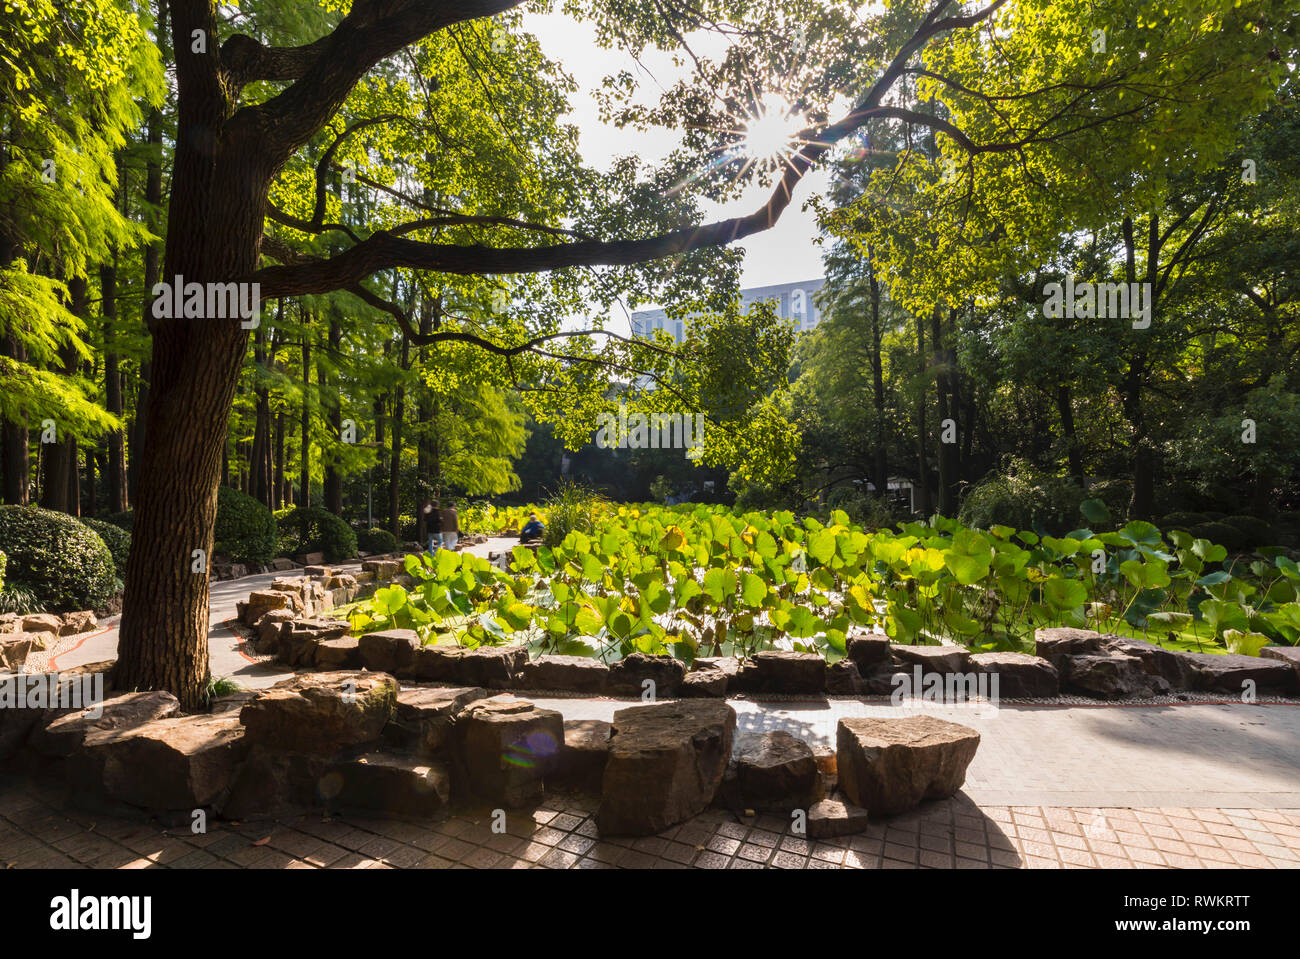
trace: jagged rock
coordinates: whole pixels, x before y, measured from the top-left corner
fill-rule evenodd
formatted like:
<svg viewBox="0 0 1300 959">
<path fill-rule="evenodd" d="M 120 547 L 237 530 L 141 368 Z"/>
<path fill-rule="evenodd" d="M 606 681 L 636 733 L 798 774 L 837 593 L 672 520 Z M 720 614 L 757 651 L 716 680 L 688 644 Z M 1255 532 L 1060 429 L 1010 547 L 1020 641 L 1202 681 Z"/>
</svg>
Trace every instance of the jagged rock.
<svg viewBox="0 0 1300 959">
<path fill-rule="evenodd" d="M 304 567 L 309 567 L 318 566 L 324 562 L 324 556 L 323 552 L 311 552 L 300 554 L 294 557 L 296 563 Z"/>
<path fill-rule="evenodd" d="M 816 760 L 812 749 L 803 741 L 783 729 L 743 735 L 736 739 L 732 758 L 737 792 L 745 807 L 765 811 L 788 812 L 795 809 L 807 809 L 818 797 L 819 778 Z"/>
<path fill-rule="evenodd" d="M 1232 654 L 1214 655 L 1188 652 L 1185 656 L 1195 671 L 1195 688 L 1241 695 L 1248 680 L 1255 682 L 1256 688 L 1289 691 L 1296 686 L 1296 672 L 1288 663 L 1278 659 Z"/>
<path fill-rule="evenodd" d="M 596 819 L 601 834 L 647 835 L 659 832 L 702 812 L 712 801 L 724 776 L 731 750 L 737 714 L 727 703 L 705 699 L 624 708 L 615 713 L 608 761 L 602 783 L 602 796 Z"/>
<path fill-rule="evenodd" d="M 676 696 L 679 692 L 686 673 L 684 664 L 670 656 L 633 653 L 611 666 L 609 678 L 609 690 L 615 694 L 643 696 L 648 688 L 653 689 L 652 700 Z M 651 688 L 644 686 L 647 680 L 654 684 Z"/>
<path fill-rule="evenodd" d="M 394 677 L 381 673 L 340 671 L 296 676 L 275 685 L 244 706 L 239 715 L 250 742 L 276 749 L 331 756 L 343 749 L 377 741 L 394 711 L 398 686 Z"/>
<path fill-rule="evenodd" d="M 256 622 L 255 627 L 257 638 L 254 646 L 259 654 L 273 655 L 278 652 L 281 634 L 288 623 L 294 620 L 295 614 L 290 608 L 279 608 L 267 611 Z"/>
<path fill-rule="evenodd" d="M 823 799 L 809 807 L 806 824 L 808 837 L 812 839 L 825 839 L 862 832 L 868 826 L 868 811 L 858 806 L 831 799 Z"/>
<path fill-rule="evenodd" d="M 277 557 L 273 559 L 271 566 L 273 570 L 283 572 L 288 571 L 292 571 L 299 568 L 299 565 L 286 557 Z"/>
<path fill-rule="evenodd" d="M 241 689 L 234 692 L 212 699 L 209 708 L 210 713 L 237 712 L 242 709 L 245 704 L 259 696 L 258 690 Z"/>
<path fill-rule="evenodd" d="M 559 712 L 539 708 L 524 700 L 481 700 L 466 707 L 456 719 L 454 729 L 457 757 L 465 776 L 466 792 L 484 802 L 499 803 L 511 808 L 537 803 L 542 798 L 544 777 L 553 766 L 564 738 L 563 719 Z"/>
<path fill-rule="evenodd" d="M 56 716 L 32 737 L 32 747 L 43 755 L 53 757 L 67 757 L 82 749 L 89 733 L 131 729 L 149 722 L 174 716 L 179 710 L 179 703 L 175 696 L 165 691 L 148 691 L 121 694 L 106 699 L 99 705 Z"/>
<path fill-rule="evenodd" d="M 325 798 L 331 809 L 378 812 L 386 815 L 425 818 L 441 818 L 447 814 L 451 796 L 451 776 L 446 764 L 386 753 L 371 753 L 336 765 L 321 781 L 320 791 L 333 793 Z"/>
<path fill-rule="evenodd" d="M 17 671 L 21 669 L 33 651 L 42 651 L 48 648 L 47 641 L 48 633 L 20 633 L 0 635 L 0 667 Z"/>
<path fill-rule="evenodd" d="M 354 588 L 359 584 L 354 574 L 339 573 L 331 575 L 326 578 L 324 585 L 326 589 L 349 589 Z"/>
<path fill-rule="evenodd" d="M 852 634 L 847 638 L 846 647 L 848 658 L 858 665 L 860 672 L 865 675 L 873 671 L 877 666 L 891 662 L 891 651 L 889 639 L 886 635 L 862 631 Z"/>
<path fill-rule="evenodd" d="M 680 688 L 680 695 L 687 697 L 725 697 L 728 689 L 729 675 L 723 669 L 712 665 L 700 666 L 697 659 L 691 671 L 686 674 Z"/>
<path fill-rule="evenodd" d="M 309 565 L 304 567 L 303 574 L 309 577 L 329 577 L 333 575 L 333 571 L 331 567 L 323 565 Z"/>
<path fill-rule="evenodd" d="M 1164 679 L 1172 689 L 1194 689 L 1197 668 L 1182 652 L 1168 650 L 1145 641 L 1112 635 L 1102 636 L 1102 651 L 1132 656 L 1138 659 L 1144 672 Z"/>
<path fill-rule="evenodd" d="M 973 654 L 970 658 L 970 666 L 978 674 L 990 675 L 989 696 L 994 697 L 993 677 L 997 677 L 996 698 L 1041 698 L 1054 697 L 1059 694 L 1059 678 L 1056 668 L 1044 658 L 1017 652 L 989 652 Z"/>
<path fill-rule="evenodd" d="M 1068 672 L 1071 657 L 1075 656 L 1101 653 L 1103 636 L 1095 631 L 1066 627 L 1038 628 L 1035 633 L 1035 651 L 1038 656 L 1047 660 L 1057 669 L 1060 683 L 1064 686 L 1071 679 Z"/>
<path fill-rule="evenodd" d="M 281 752 L 254 745 L 232 775 L 230 787 L 214 804 L 221 816 L 234 820 L 250 820 L 282 816 L 326 802 L 320 787 L 332 795 L 337 791 L 337 782 L 327 779 L 331 763 L 326 757 Z"/>
<path fill-rule="evenodd" d="M 980 739 L 979 733 L 967 727 L 925 715 L 893 719 L 849 718 L 839 720 L 837 731 L 837 769 L 840 787 L 852 803 L 880 815 L 890 815 L 910 809 L 924 800 L 951 797 L 963 784 L 967 767 L 975 755 Z"/>
<path fill-rule="evenodd" d="M 371 573 L 376 581 L 389 581 L 401 571 L 403 565 L 396 560 L 369 559 L 362 562 L 362 571 Z"/>
<path fill-rule="evenodd" d="M 90 631 L 96 628 L 99 623 L 93 611 L 78 611 L 63 614 L 61 624 L 57 634 L 61 636 L 74 635 Z"/>
<path fill-rule="evenodd" d="M 269 611 L 275 609 L 288 609 L 296 613 L 302 610 L 302 601 L 294 594 L 272 589 L 273 590 L 260 590 L 251 592 L 246 602 L 237 603 L 238 617 L 242 623 L 250 626 L 257 622 Z"/>
<path fill-rule="evenodd" d="M 828 667 L 826 682 L 826 691 L 833 695 L 861 695 L 865 690 L 865 684 L 857 663 L 850 659 L 843 659 Z"/>
<path fill-rule="evenodd" d="M 527 689 L 560 690 L 603 693 L 608 683 L 609 667 L 598 660 L 580 656 L 552 655 L 543 655 L 534 660 L 522 663 L 520 670 L 520 685 Z"/>
<path fill-rule="evenodd" d="M 21 618 L 16 613 L 10 612 L 5 613 L 0 613 L 0 635 L 22 632 Z"/>
<path fill-rule="evenodd" d="M 362 662 L 365 668 L 372 671 L 396 674 L 407 671 L 421 642 L 413 629 L 393 629 L 363 634 L 359 639 L 359 649 Z"/>
<path fill-rule="evenodd" d="M 298 619 L 281 628 L 278 643 L 277 659 L 290 665 L 309 666 L 320 662 L 319 647 L 327 641 L 345 637 L 350 627 L 347 622 L 339 620 L 311 619 Z M 356 669 L 362 666 L 359 652 L 339 652 L 337 645 L 331 659 L 331 653 L 324 654 L 330 662 L 350 662 Z M 343 650 L 356 650 L 357 647 L 344 645 Z M 340 665 L 322 668 L 342 668 Z"/>
<path fill-rule="evenodd" d="M 754 678 L 758 689 L 762 691 L 796 694 L 818 694 L 826 692 L 826 661 L 820 654 L 780 650 L 764 650 L 753 655 Z"/>
<path fill-rule="evenodd" d="M 103 788 L 109 797 L 152 811 L 188 811 L 209 805 L 228 788 L 237 765 L 246 751 L 245 730 L 237 713 L 227 712 L 214 715 L 198 715 L 161 719 L 135 727 L 106 732 L 93 732 L 87 736 L 85 752 L 101 775 Z"/>
<path fill-rule="evenodd" d="M 744 664 L 744 660 L 731 656 L 717 656 L 715 657 L 697 657 L 692 661 L 691 671 L 720 670 L 725 675 L 727 682 L 727 692 L 733 691 L 735 682 Z"/>
<path fill-rule="evenodd" d="M 385 741 L 396 748 L 410 749 L 420 756 L 429 757 L 441 755 L 451 740 L 451 733 L 456 715 L 472 702 L 487 698 L 489 692 L 481 687 L 431 687 L 422 686 L 402 689 L 398 692 L 394 714 L 384 732 Z"/>
<path fill-rule="evenodd" d="M 362 668 L 358 637 L 345 637 L 326 640 L 316 643 L 314 651 L 314 663 L 317 668 L 323 670 L 356 670 Z"/>
<path fill-rule="evenodd" d="M 548 777 L 548 782 L 553 781 L 586 791 L 599 792 L 608 757 L 612 724 L 598 720 L 565 720 L 563 724 L 564 740 L 559 752 L 554 770 Z"/>
<path fill-rule="evenodd" d="M 970 653 L 965 647 L 953 645 L 926 646 L 922 645 L 892 645 L 891 650 L 895 658 L 906 666 L 921 665 L 924 674 L 931 673 L 947 674 L 967 671 Z M 910 672 L 910 668 L 903 671 Z"/>
<path fill-rule="evenodd" d="M 892 696 L 903 682 L 910 683 L 914 686 L 913 673 L 887 663 L 875 666 L 870 673 L 864 673 L 862 677 L 864 693 L 868 695 L 885 695 Z"/>
<path fill-rule="evenodd" d="M 1281 661 L 1291 665 L 1295 673 L 1297 682 L 1300 682 L 1300 647 L 1294 646 L 1267 646 L 1259 651 L 1262 658 Z"/>
<path fill-rule="evenodd" d="M 410 676 L 419 681 L 437 681 L 499 689 L 513 688 L 522 667 L 529 661 L 526 647 L 518 645 L 504 646 L 483 646 L 472 648 L 448 645 L 431 645 L 416 648 L 407 671 Z"/>
<path fill-rule="evenodd" d="M 1168 693 L 1172 687 L 1163 677 L 1149 673 L 1143 667 L 1143 661 L 1137 657 L 1115 653 L 1074 655 L 1067 658 L 1064 672 L 1069 676 L 1067 689 L 1086 695 L 1107 700 L 1130 697 L 1147 698 Z"/>
<path fill-rule="evenodd" d="M 26 614 L 22 620 L 22 630 L 30 634 L 51 633 L 58 634 L 63 622 L 59 616 L 48 613 Z"/>
</svg>

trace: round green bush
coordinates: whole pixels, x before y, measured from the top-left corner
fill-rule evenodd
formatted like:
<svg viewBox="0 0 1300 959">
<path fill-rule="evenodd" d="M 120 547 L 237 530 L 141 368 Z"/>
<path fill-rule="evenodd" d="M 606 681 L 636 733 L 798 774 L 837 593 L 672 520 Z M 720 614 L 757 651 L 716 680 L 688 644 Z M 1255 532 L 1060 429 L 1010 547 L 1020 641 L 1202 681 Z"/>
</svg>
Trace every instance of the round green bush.
<svg viewBox="0 0 1300 959">
<path fill-rule="evenodd" d="M 322 552 L 326 562 L 336 562 L 352 558 L 357 554 L 357 537 L 354 531 L 340 518 L 320 507 L 299 507 L 292 510 L 278 521 L 280 554 L 292 556 L 302 553 Z"/>
<path fill-rule="evenodd" d="M 1246 536 L 1235 527 L 1221 522 L 1209 522 L 1200 524 L 1188 531 L 1196 538 L 1205 539 L 1216 545 L 1222 545 L 1230 551 L 1239 551 L 1247 547 Z"/>
<path fill-rule="evenodd" d="M 1242 533 L 1245 538 L 1247 546 L 1256 547 L 1274 545 L 1276 535 L 1272 526 L 1266 521 L 1255 517 L 1243 515 L 1229 515 L 1220 522 L 1233 527 Z"/>
<path fill-rule="evenodd" d="M 373 554 L 385 554 L 397 551 L 397 540 L 389 531 L 378 528 L 371 528 L 357 532 L 357 545 L 360 550 Z"/>
<path fill-rule="evenodd" d="M 107 546 L 112 556 L 115 572 L 118 579 L 124 579 L 131 542 L 131 533 L 124 531 L 121 527 L 100 519 L 87 517 L 80 520 L 86 525 L 96 532 Z"/>
<path fill-rule="evenodd" d="M 45 610 L 56 612 L 104 608 L 116 593 L 113 556 L 105 542 L 93 529 L 71 516 L 33 506 L 0 505 L 0 549 L 7 553 L 9 574 L 13 581 L 29 590 Z"/>
<path fill-rule="evenodd" d="M 984 529 L 997 525 L 1005 525 L 1027 530 L 1041 527 L 1054 536 L 1078 528 L 1083 521 L 1079 508 L 1087 493 L 1070 479 L 1044 472 L 1023 460 L 1012 460 L 1006 473 L 993 472 L 967 491 L 960 505 L 958 519 L 968 527 Z"/>
<path fill-rule="evenodd" d="M 133 532 L 134 514 L 134 510 L 127 510 L 122 512 L 107 514 L 97 517 L 97 519 L 115 526 L 129 533 Z"/>
<path fill-rule="evenodd" d="M 274 558 L 280 533 L 274 516 L 264 504 L 238 490 L 223 486 L 218 489 L 218 504 L 215 528 L 215 553 L 231 558 L 234 562 L 252 565 L 266 565 Z"/>
<path fill-rule="evenodd" d="M 1162 531 L 1179 530 L 1189 531 L 1195 526 L 1211 522 L 1211 520 L 1206 514 L 1186 511 L 1168 513 L 1160 519 L 1157 524 Z"/>
</svg>

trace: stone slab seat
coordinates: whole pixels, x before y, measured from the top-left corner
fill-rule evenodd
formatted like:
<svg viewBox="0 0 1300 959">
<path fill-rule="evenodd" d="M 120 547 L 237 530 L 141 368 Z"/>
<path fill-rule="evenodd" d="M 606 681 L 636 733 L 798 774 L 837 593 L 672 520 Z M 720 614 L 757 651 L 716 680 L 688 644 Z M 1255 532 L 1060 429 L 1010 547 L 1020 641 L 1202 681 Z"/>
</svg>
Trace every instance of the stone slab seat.
<svg viewBox="0 0 1300 959">
<path fill-rule="evenodd" d="M 785 730 L 777 730 L 738 736 L 733 747 L 732 762 L 724 780 L 724 792 L 734 792 L 735 805 L 762 811 L 786 813 L 798 809 L 806 810 L 821 797 L 819 769 L 812 749 L 803 741 Z"/>
<path fill-rule="evenodd" d="M 417 686 L 404 688 L 397 693 L 394 715 L 384 730 L 384 741 L 395 749 L 410 750 L 419 756 L 428 757 L 441 756 L 449 746 L 455 717 L 469 704 L 489 697 L 489 692 L 481 687 Z"/>
<path fill-rule="evenodd" d="M 892 644 L 891 649 L 892 656 L 908 667 L 920 665 L 925 673 L 961 673 L 967 670 L 971 653 L 965 647 L 954 645 L 908 645 Z"/>
<path fill-rule="evenodd" d="M 249 742 L 277 750 L 332 756 L 342 750 L 377 741 L 394 712 L 398 687 L 397 681 L 391 675 L 361 671 L 335 671 L 294 676 L 264 691 L 244 706 L 238 715 L 246 729 Z"/>
<path fill-rule="evenodd" d="M 753 655 L 753 681 L 757 691 L 791 694 L 808 694 L 815 695 L 825 693 L 827 668 L 824 657 L 818 654 L 779 650 L 764 650 Z"/>
<path fill-rule="evenodd" d="M 415 648 L 405 674 L 418 681 L 437 681 L 499 689 L 514 688 L 523 665 L 528 661 L 527 648 L 521 645 L 466 647 L 451 645 L 428 645 Z"/>
<path fill-rule="evenodd" d="M 420 758 L 375 752 L 339 763 L 322 777 L 319 788 L 323 798 L 331 810 L 349 811 L 353 810 L 399 817 L 445 818 L 448 813 L 452 793 L 450 772 L 446 763 Z"/>
<path fill-rule="evenodd" d="M 1196 688 L 1203 690 L 1224 692 L 1240 696 L 1246 688 L 1245 684 L 1250 680 L 1258 688 L 1272 691 L 1289 692 L 1296 687 L 1297 672 L 1292 665 L 1280 659 L 1262 656 L 1256 657 L 1230 653 L 1221 655 L 1196 653 L 1184 653 L 1185 657 L 1190 661 L 1196 674 Z"/>
<path fill-rule="evenodd" d="M 547 779 L 548 783 L 552 781 L 582 790 L 599 793 L 608 757 L 612 727 L 610 723 L 595 719 L 589 720 L 564 720 L 564 738 L 553 773 Z"/>
<path fill-rule="evenodd" d="M 1036 655 L 1049 661 L 1058 671 L 1060 682 L 1065 685 L 1069 679 L 1068 669 L 1070 656 L 1102 653 L 1103 636 L 1096 631 L 1069 627 L 1046 627 L 1035 630 L 1035 651 Z"/>
<path fill-rule="evenodd" d="M 134 727 L 88 734 L 84 751 L 99 776 L 104 792 L 111 798 L 153 812 L 188 811 L 213 804 L 229 786 L 236 768 L 248 748 L 238 713 L 227 712 L 160 719 Z"/>
<path fill-rule="evenodd" d="M 542 655 L 533 660 L 522 662 L 519 672 L 520 686 L 527 689 L 576 691 L 580 692 L 603 693 L 608 685 L 609 667 L 601 661 L 587 657 L 562 655 Z"/>
<path fill-rule="evenodd" d="M 82 748 L 89 733 L 129 729 L 149 722 L 174 716 L 179 712 L 179 703 L 175 696 L 165 691 L 145 691 L 120 694 L 106 699 L 95 708 L 88 708 L 53 716 L 47 724 L 32 736 L 31 746 L 38 752 L 48 757 L 69 757 Z"/>
<path fill-rule="evenodd" d="M 641 696 L 648 689 L 653 689 L 653 697 L 657 699 L 678 696 L 686 674 L 685 664 L 669 655 L 653 655 L 636 652 L 611 665 L 608 683 L 610 692 L 619 695 L 630 695 Z M 647 680 L 654 685 L 647 688 Z"/>
<path fill-rule="evenodd" d="M 684 700 L 629 708 L 616 711 L 596 821 L 599 832 L 608 835 L 648 835 L 662 831 L 703 811 L 713 800 L 722 781 L 732 749 L 736 712 L 723 700 Z"/>
<path fill-rule="evenodd" d="M 545 777 L 553 767 L 564 740 L 563 718 L 560 712 L 540 708 L 523 699 L 489 699 L 470 703 L 456 718 L 453 731 L 458 775 L 467 794 L 474 799 L 513 808 L 535 804 L 543 797 Z"/>
<path fill-rule="evenodd" d="M 954 795 L 964 782 L 967 768 L 974 757 L 980 740 L 979 732 L 929 715 L 896 718 L 847 718 L 839 720 L 837 731 L 837 770 L 840 787 L 851 803 L 870 811 L 871 815 L 892 815 L 911 809 L 924 800 L 946 798 Z"/>
<path fill-rule="evenodd" d="M 1260 657 L 1268 659 L 1272 659 L 1288 663 L 1292 666 L 1295 672 L 1298 686 L 1300 683 L 1300 646 L 1268 646 L 1260 650 Z"/>
<path fill-rule="evenodd" d="M 1047 660 L 1038 656 L 1009 651 L 978 653 L 970 656 L 970 666 L 977 673 L 997 677 L 997 694 L 999 698 L 1049 698 L 1059 695 L 1059 675 L 1057 669 Z M 989 691 L 992 696 L 993 685 L 990 677 Z"/>
</svg>

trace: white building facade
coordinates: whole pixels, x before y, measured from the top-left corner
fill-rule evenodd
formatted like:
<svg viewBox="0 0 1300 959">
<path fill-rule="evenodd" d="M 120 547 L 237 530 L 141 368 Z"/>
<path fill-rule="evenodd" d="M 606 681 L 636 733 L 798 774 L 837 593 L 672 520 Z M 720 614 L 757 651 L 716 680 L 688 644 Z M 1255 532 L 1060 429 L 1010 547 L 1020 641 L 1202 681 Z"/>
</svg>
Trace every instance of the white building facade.
<svg viewBox="0 0 1300 959">
<path fill-rule="evenodd" d="M 796 321 L 798 331 L 810 330 L 817 326 L 822 317 L 814 302 L 815 294 L 823 287 L 824 279 L 818 278 L 812 280 L 746 289 L 740 292 L 742 313 L 756 302 L 771 301 L 780 318 Z M 655 330 L 666 330 L 677 342 L 682 342 L 685 334 L 684 322 L 680 319 L 670 320 L 663 309 L 633 312 L 631 319 L 631 331 L 634 336 L 650 337 Z"/>
</svg>

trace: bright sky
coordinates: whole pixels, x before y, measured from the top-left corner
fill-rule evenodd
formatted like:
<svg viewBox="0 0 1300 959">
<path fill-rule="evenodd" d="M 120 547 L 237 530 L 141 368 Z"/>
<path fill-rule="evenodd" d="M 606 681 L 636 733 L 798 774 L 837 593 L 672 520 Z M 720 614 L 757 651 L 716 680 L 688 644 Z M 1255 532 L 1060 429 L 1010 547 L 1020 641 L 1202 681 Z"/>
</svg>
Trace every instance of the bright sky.
<svg viewBox="0 0 1300 959">
<path fill-rule="evenodd" d="M 579 130 L 583 160 L 604 170 L 615 157 L 634 154 L 651 163 L 661 161 L 680 140 L 678 133 L 665 129 L 643 131 L 617 128 L 600 122 L 596 104 L 588 92 L 599 87 L 604 77 L 626 68 L 641 80 L 644 101 L 655 102 L 660 92 L 689 71 L 673 65 L 670 55 L 647 49 L 641 59 L 641 65 L 624 52 L 604 49 L 596 44 L 594 28 L 559 14 L 525 14 L 525 29 L 537 37 L 548 57 L 559 61 L 578 83 L 580 90 L 572 98 L 574 109 L 570 119 Z M 827 187 L 828 175 L 816 169 L 801 182 L 792 205 L 784 212 L 776 227 L 740 242 L 745 254 L 741 287 L 752 287 L 807 280 L 823 276 L 821 249 L 813 242 L 818 233 L 813 215 L 802 208 L 810 195 Z M 755 184 L 737 200 L 724 205 L 708 203 L 703 206 L 708 221 L 751 212 L 767 201 L 771 186 Z M 689 38 L 695 52 L 715 59 L 722 53 L 725 39 L 703 32 Z"/>
</svg>

